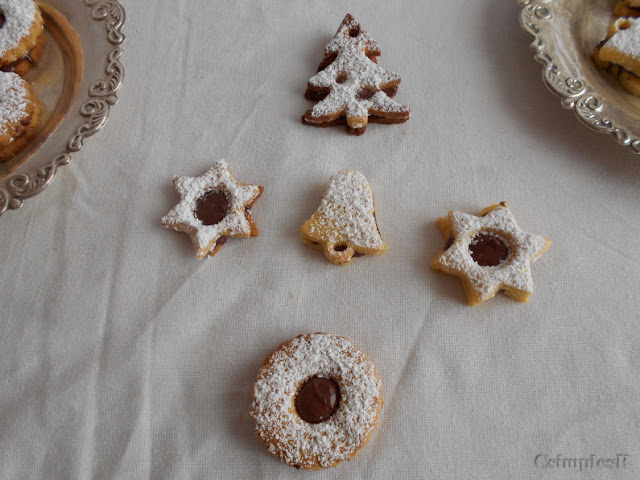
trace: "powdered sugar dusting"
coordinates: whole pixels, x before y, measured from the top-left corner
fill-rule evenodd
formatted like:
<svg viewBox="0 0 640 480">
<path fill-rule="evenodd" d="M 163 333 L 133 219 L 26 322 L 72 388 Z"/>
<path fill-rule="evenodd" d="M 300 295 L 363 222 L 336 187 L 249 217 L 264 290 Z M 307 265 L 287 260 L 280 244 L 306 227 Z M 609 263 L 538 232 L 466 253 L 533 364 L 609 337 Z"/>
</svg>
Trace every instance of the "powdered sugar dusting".
<svg viewBox="0 0 640 480">
<path fill-rule="evenodd" d="M 240 185 L 233 179 L 229 166 L 224 160 L 220 160 L 208 171 L 200 177 L 174 177 L 174 184 L 181 196 L 181 200 L 162 220 L 163 225 L 178 231 L 186 231 L 190 234 L 196 248 L 200 251 L 205 251 L 214 246 L 216 241 L 222 236 L 249 236 L 251 232 L 251 226 L 244 209 L 253 202 L 261 193 L 259 187 L 255 185 Z M 229 202 L 228 212 L 222 221 L 214 225 L 205 225 L 195 215 L 196 202 L 204 195 L 214 190 L 225 193 Z"/>
<path fill-rule="evenodd" d="M 349 50 L 367 53 L 373 56 L 380 55 L 380 50 L 378 44 L 358 22 L 348 13 L 343 20 L 334 37 L 325 48 L 325 56 L 329 56 L 337 54 L 342 50 Z"/>
<path fill-rule="evenodd" d="M 18 124 L 27 116 L 26 110 L 29 104 L 29 93 L 26 87 L 26 83 L 19 75 L 9 72 L 0 72 L 0 135 L 11 135 L 10 128 Z"/>
<path fill-rule="evenodd" d="M 399 75 L 384 69 L 372 61 L 362 53 L 350 50 L 344 50 L 328 67 L 318 73 L 309 80 L 309 84 L 318 87 L 330 87 L 330 93 L 312 108 L 312 116 L 320 117 L 343 111 L 347 114 L 347 120 L 351 117 L 358 118 L 367 117 L 370 110 L 382 105 L 385 112 L 409 112 L 408 108 L 393 100 L 379 89 L 399 83 L 400 79 Z M 376 94 L 367 99 L 359 98 L 360 93 L 366 88 L 377 90 Z M 346 80 L 338 82 L 339 74 L 346 74 Z M 349 124 L 355 129 L 359 126 Z"/>
<path fill-rule="evenodd" d="M 632 18 L 620 18 L 615 23 L 630 23 L 629 28 L 618 30 L 602 47 L 600 55 L 603 60 L 617 60 L 610 58 L 610 50 L 616 51 L 633 58 L 636 62 L 640 62 L 640 21 L 637 21 Z M 621 64 L 626 67 L 630 66 L 625 64 L 626 62 L 615 62 Z"/>
<path fill-rule="evenodd" d="M 356 248 L 369 249 L 385 249 L 384 243 L 379 232 L 374 214 L 374 202 L 373 193 L 369 184 L 363 174 L 354 170 L 342 170 L 331 178 L 329 187 L 325 194 L 317 211 L 303 229 L 303 233 L 317 242 L 325 242 L 329 244 L 337 244 L 347 241 Z"/>
<path fill-rule="evenodd" d="M 366 55 L 372 52 L 377 56 L 380 52 L 377 44 L 352 16 L 347 15 L 335 36 L 325 48 L 325 57 L 336 56 L 332 63 L 312 77 L 308 83 L 311 89 L 328 90 L 328 95 L 313 107 L 305 117 L 309 121 L 322 123 L 328 117 L 346 115 L 348 125 L 355 130 L 366 126 L 369 113 L 374 113 L 408 117 L 410 112 L 408 108 L 392 99 L 381 90 L 396 86 L 400 83 L 400 76 L 379 66 Z"/>
<path fill-rule="evenodd" d="M 5 17 L 5 22 L 0 31 L 0 56 L 17 47 L 21 39 L 29 34 L 31 28 L 36 18 L 37 10 L 35 3 L 31 0 L 0 0 L 0 7 Z"/>
<path fill-rule="evenodd" d="M 345 338 L 329 334 L 317 333 L 298 337 L 282 345 L 269 359 L 258 375 L 255 385 L 250 413 L 256 423 L 256 432 L 267 444 L 269 451 L 288 464 L 308 468 L 331 466 L 354 455 L 366 442 L 376 423 L 378 412 L 382 405 L 380 393 L 381 383 L 375 373 L 375 367 L 358 348 Z M 316 376 L 333 379 L 338 385 L 340 393 L 339 407 L 331 417 L 322 423 L 313 424 L 303 421 L 296 413 L 294 402 L 298 389 L 305 380 Z"/>
<path fill-rule="evenodd" d="M 534 291 L 530 265 L 548 248 L 550 242 L 541 236 L 525 232 L 519 228 L 509 208 L 504 204 L 500 204 L 484 216 L 479 217 L 460 212 L 450 212 L 448 217 L 455 242 L 436 259 L 439 266 L 456 272 L 462 272 L 469 280 L 473 288 L 480 296 L 480 301 L 484 301 L 492 297 L 501 287 L 507 286 L 530 294 Z M 497 236 L 508 246 L 510 251 L 508 259 L 495 266 L 481 266 L 474 261 L 468 248 L 477 232 L 489 233 Z"/>
</svg>

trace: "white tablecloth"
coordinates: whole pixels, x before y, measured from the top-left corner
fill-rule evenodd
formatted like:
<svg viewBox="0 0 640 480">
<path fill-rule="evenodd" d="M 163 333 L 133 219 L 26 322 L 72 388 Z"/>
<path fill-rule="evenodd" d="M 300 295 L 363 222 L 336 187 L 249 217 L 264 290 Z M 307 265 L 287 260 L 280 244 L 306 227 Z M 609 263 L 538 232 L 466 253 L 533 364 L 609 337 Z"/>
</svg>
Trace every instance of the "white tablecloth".
<svg viewBox="0 0 640 480">
<path fill-rule="evenodd" d="M 516 0 L 349 2 L 158 1 L 126 1 L 125 83 L 107 126 L 63 169 L 50 189 L 0 218 L 0 478 L 298 478 L 302 474 L 271 457 L 255 436 L 248 412 L 253 382 L 265 356 L 283 341 L 302 333 L 325 330 L 351 338 L 377 365 L 386 402 L 370 444 L 351 461 L 311 476 L 315 478 L 491 478 L 640 478 L 640 312 L 640 158 L 579 124 L 543 86 L 525 34 L 519 29 Z M 451 209 L 473 213 L 505 199 L 522 228 L 554 240 L 551 249 L 533 265 L 535 292 L 528 305 L 500 295 L 480 307 L 467 307 L 458 279 L 431 271 L 429 261 L 444 243 L 434 221 Z M 403 75 L 397 100 L 413 108 L 411 121 L 402 125 L 371 125 L 363 137 L 348 136 L 342 127 L 319 129 L 301 125 L 300 116 L 312 103 L 303 98 L 307 81 L 348 9 L 381 45 L 380 64 Z M 171 184 L 173 175 L 200 175 L 218 158 L 227 159 L 237 180 L 266 186 L 253 210 L 260 237 L 230 241 L 214 259 L 196 260 L 188 237 L 162 228 L 159 220 L 179 199 Z M 363 257 L 340 269 L 300 242 L 299 227 L 315 210 L 331 175 L 346 167 L 362 171 L 375 191 L 378 223 L 389 250 L 382 257 Z M 617 457 L 618 467 L 595 465 L 598 459 Z M 592 464 L 568 461 L 592 458 Z"/>
</svg>

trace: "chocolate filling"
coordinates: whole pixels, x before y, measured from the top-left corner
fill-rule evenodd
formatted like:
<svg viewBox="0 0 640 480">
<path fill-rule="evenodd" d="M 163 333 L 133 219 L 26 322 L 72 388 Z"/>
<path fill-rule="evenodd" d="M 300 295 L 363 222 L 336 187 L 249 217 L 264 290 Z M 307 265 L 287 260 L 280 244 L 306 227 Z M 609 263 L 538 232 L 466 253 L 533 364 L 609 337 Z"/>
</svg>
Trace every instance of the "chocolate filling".
<svg viewBox="0 0 640 480">
<path fill-rule="evenodd" d="M 469 251 L 473 260 L 480 266 L 497 266 L 509 257 L 509 248 L 501 238 L 496 235 L 489 232 L 479 232 L 474 236 L 469 245 Z"/>
<path fill-rule="evenodd" d="M 447 240 L 445 244 L 444 249 L 445 251 L 449 249 L 453 244 L 454 240 L 454 238 L 451 234 Z"/>
<path fill-rule="evenodd" d="M 377 91 L 376 89 L 369 87 L 363 87 L 358 94 L 358 98 L 364 100 L 371 98 Z"/>
<path fill-rule="evenodd" d="M 339 388 L 336 382 L 331 379 L 316 376 L 309 379 L 303 383 L 299 390 L 295 399 L 295 404 L 296 410 L 301 419 L 309 423 L 315 424 L 323 422 L 332 416 L 338 408 L 340 400 L 340 395 Z"/>
<path fill-rule="evenodd" d="M 227 241 L 228 237 L 224 236 L 222 236 L 218 238 L 214 247 L 216 247 L 224 245 Z"/>
<path fill-rule="evenodd" d="M 229 202 L 226 195 L 219 191 L 213 190 L 203 195 L 197 200 L 194 215 L 205 225 L 215 225 L 224 219 L 228 213 Z"/>
</svg>

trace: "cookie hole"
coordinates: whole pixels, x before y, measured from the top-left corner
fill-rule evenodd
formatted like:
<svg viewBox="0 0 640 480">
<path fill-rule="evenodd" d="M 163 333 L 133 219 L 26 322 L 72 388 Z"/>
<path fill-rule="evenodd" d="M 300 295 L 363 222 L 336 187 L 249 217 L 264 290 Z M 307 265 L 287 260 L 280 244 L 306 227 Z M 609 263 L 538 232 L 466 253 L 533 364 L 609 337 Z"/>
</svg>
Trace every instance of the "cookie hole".
<svg viewBox="0 0 640 480">
<path fill-rule="evenodd" d="M 350 28 L 349 31 L 349 36 L 353 38 L 358 36 L 360 33 L 360 26 L 358 25 L 355 26 Z"/>
<path fill-rule="evenodd" d="M 469 244 L 469 252 L 474 262 L 481 266 L 498 266 L 507 260 L 510 255 L 510 250 L 508 242 L 502 236 L 490 231 L 482 231 L 476 233 Z"/>
<path fill-rule="evenodd" d="M 376 92 L 377 90 L 374 89 L 369 87 L 364 87 L 358 94 L 358 98 L 364 100 L 371 98 Z"/>
<path fill-rule="evenodd" d="M 620 30 L 625 30 L 629 28 L 632 24 L 633 22 L 628 19 L 623 17 L 623 18 L 618 19 L 615 23 L 616 23 L 616 27 Z"/>
<path fill-rule="evenodd" d="M 333 250 L 337 252 L 342 252 L 346 250 L 347 250 L 348 246 L 344 244 L 339 244 L 334 247 Z"/>
<path fill-rule="evenodd" d="M 216 190 L 212 190 L 199 197 L 195 206 L 194 214 L 205 226 L 214 225 L 220 222 L 226 217 L 229 206 L 229 201 L 225 193 Z"/>
<path fill-rule="evenodd" d="M 338 385 L 333 379 L 315 376 L 306 380 L 299 389 L 295 399 L 295 407 L 299 417 L 306 422 L 314 424 L 321 423 L 327 420 L 335 413 L 339 406 L 340 400 L 340 390 Z"/>
<path fill-rule="evenodd" d="M 338 73 L 336 77 L 336 83 L 341 84 L 346 82 L 348 78 L 348 76 L 346 72 L 342 71 Z"/>
</svg>

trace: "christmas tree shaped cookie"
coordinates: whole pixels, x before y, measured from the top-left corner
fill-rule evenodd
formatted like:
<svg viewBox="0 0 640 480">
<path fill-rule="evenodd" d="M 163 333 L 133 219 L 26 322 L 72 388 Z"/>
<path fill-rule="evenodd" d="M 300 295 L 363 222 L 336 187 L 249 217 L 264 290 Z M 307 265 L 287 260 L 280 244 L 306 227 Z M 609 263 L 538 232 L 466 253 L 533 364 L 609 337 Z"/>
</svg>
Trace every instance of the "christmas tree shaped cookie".
<svg viewBox="0 0 640 480">
<path fill-rule="evenodd" d="M 368 122 L 385 123 L 402 123 L 408 121 L 410 114 L 409 108 L 392 99 L 401 80 L 400 76 L 377 65 L 377 57 L 381 54 L 378 45 L 351 15 L 347 14 L 334 37 L 325 48 L 324 58 L 320 64 L 318 73 L 309 79 L 305 97 L 319 102 L 307 111 L 302 119 L 305 124 L 323 127 L 346 123 L 348 132 L 357 135 L 363 134 Z"/>
<path fill-rule="evenodd" d="M 323 250 L 327 259 L 336 264 L 341 265 L 349 263 L 353 257 L 368 254 L 380 254 L 386 251 L 386 246 L 383 241 L 379 231 L 375 215 L 373 192 L 365 177 L 360 173 L 354 170 L 343 170 L 331 178 L 329 187 L 325 194 L 319 207 L 310 219 L 305 222 L 301 229 L 303 236 L 303 242 L 311 247 Z"/>
</svg>

